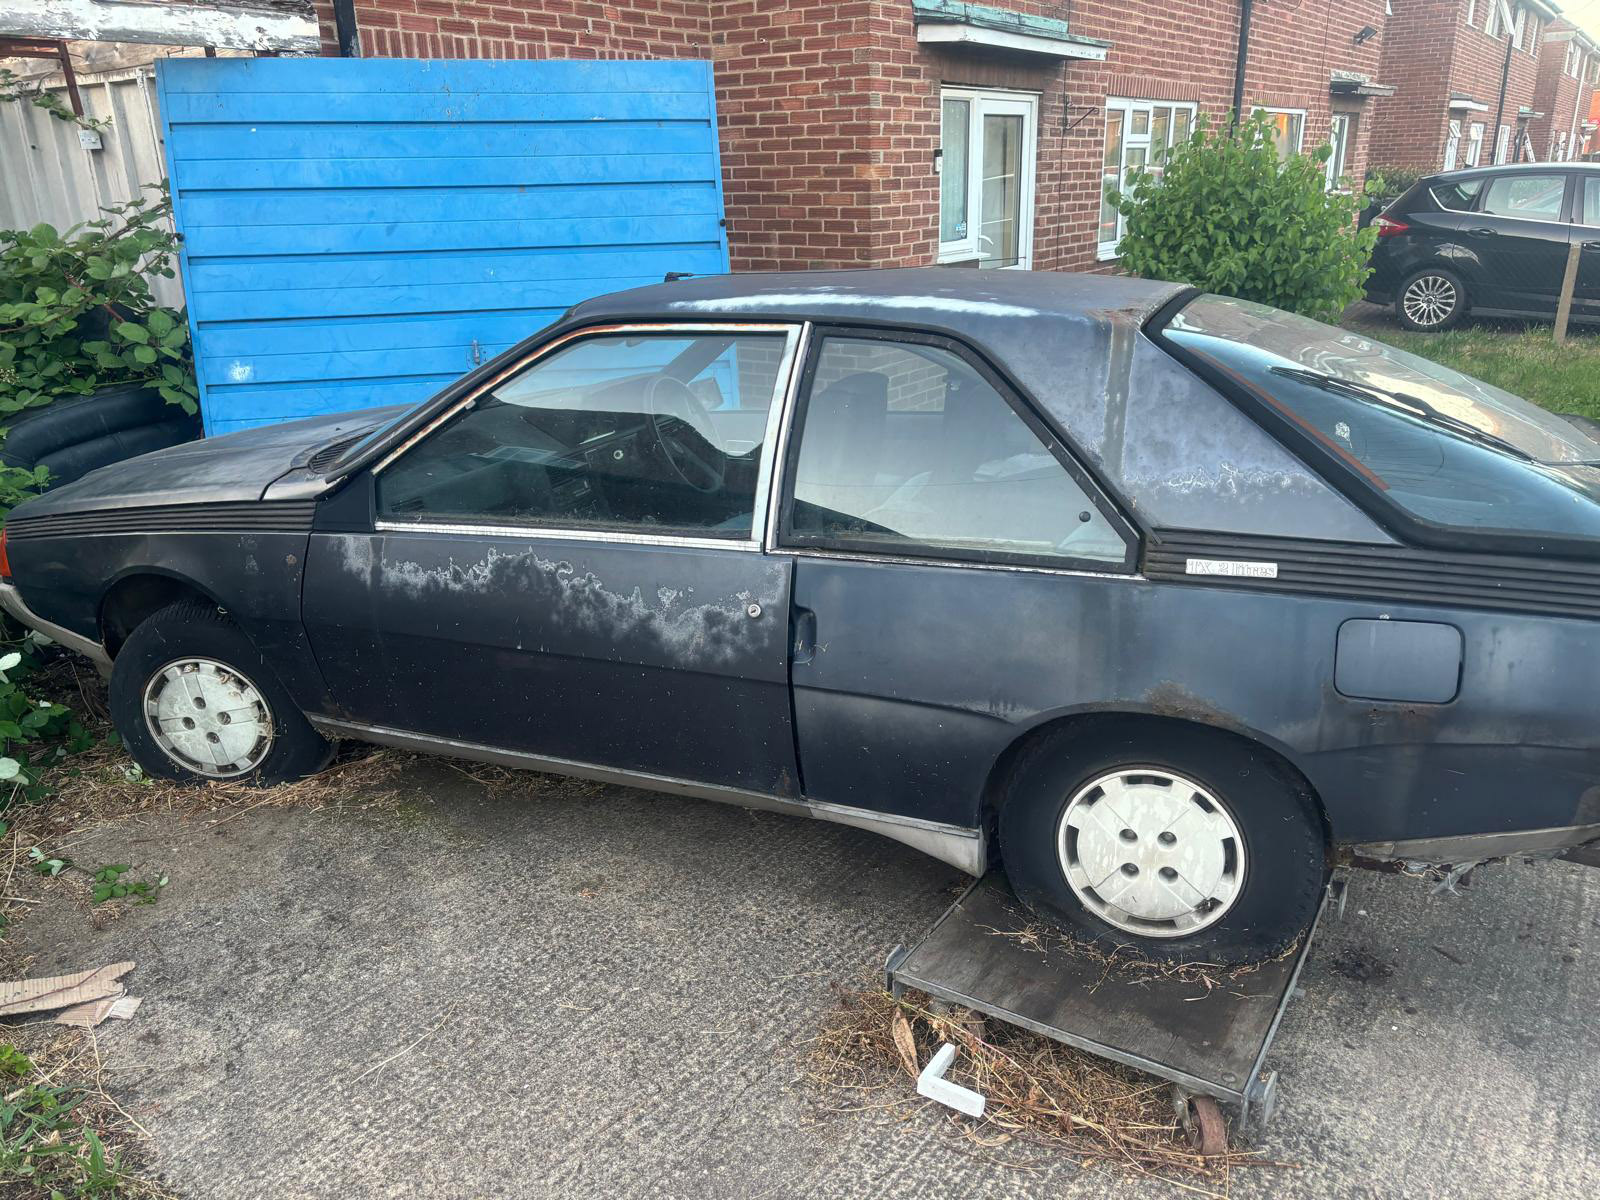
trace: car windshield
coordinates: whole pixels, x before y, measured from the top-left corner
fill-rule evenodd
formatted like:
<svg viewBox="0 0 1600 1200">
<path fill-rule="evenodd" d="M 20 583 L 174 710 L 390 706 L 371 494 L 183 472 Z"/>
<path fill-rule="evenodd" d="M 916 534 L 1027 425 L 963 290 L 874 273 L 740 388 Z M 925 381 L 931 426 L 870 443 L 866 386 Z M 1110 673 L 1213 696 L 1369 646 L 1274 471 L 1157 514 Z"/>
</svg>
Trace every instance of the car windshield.
<svg viewBox="0 0 1600 1200">
<path fill-rule="evenodd" d="M 1600 433 L 1481 381 L 1359 334 L 1247 301 L 1211 295 L 1196 298 L 1169 322 L 1161 336 L 1233 377 L 1346 463 L 1361 478 L 1418 519 L 1468 530 L 1572 535 L 1600 539 Z"/>
</svg>

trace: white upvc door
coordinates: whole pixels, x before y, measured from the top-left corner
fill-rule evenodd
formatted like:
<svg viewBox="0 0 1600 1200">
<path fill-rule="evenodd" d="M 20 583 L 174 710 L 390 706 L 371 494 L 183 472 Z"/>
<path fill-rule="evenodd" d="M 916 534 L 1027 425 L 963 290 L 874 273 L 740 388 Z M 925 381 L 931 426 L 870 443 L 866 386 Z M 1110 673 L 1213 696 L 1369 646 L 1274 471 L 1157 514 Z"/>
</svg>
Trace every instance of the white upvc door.
<svg viewBox="0 0 1600 1200">
<path fill-rule="evenodd" d="M 1032 252 L 1037 134 L 1037 96 L 946 88 L 942 93 L 940 173 L 941 204 L 939 262 L 977 261 L 979 268 L 1030 269 Z"/>
</svg>

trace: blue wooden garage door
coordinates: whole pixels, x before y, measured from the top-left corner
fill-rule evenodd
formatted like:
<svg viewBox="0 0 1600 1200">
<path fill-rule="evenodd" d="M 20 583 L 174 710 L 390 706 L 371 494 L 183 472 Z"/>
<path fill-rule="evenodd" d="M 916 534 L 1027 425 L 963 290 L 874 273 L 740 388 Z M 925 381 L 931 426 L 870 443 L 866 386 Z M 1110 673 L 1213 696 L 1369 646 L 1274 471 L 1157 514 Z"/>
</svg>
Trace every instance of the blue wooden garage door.
<svg viewBox="0 0 1600 1200">
<path fill-rule="evenodd" d="M 543 62 L 192 58 L 159 63 L 159 93 L 206 431 L 218 433 L 309 415 L 419 400 L 539 328 L 573 303 L 595 294 L 661 280 L 667 271 L 723 272 L 727 266 L 711 69 L 705 61 Z"/>
</svg>

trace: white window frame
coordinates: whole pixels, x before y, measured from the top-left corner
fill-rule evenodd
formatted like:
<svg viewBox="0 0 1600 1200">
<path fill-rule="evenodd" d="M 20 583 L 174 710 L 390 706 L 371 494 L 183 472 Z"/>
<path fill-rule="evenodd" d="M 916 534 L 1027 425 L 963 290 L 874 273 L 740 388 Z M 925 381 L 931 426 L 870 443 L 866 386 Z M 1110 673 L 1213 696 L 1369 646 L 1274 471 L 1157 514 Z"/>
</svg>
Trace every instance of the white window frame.
<svg viewBox="0 0 1600 1200">
<path fill-rule="evenodd" d="M 1325 185 L 1328 191 L 1342 190 L 1341 181 L 1346 177 L 1348 161 L 1353 155 L 1352 137 L 1358 127 L 1357 115 L 1348 111 L 1330 111 L 1328 143 L 1331 149 L 1340 153 L 1331 152 L 1326 162 Z M 1345 132 L 1342 145 L 1335 145 L 1333 133 L 1335 127 L 1340 122 L 1344 122 Z"/>
<path fill-rule="evenodd" d="M 1492 165 L 1501 165 L 1507 162 L 1511 146 L 1511 126 L 1507 124 L 1499 124 L 1497 128 L 1496 139 L 1493 148 Z"/>
<path fill-rule="evenodd" d="M 1196 102 L 1115 97 L 1105 99 L 1105 113 L 1121 112 L 1122 143 L 1119 158 L 1119 180 L 1126 191 L 1129 167 L 1129 149 L 1145 151 L 1144 167 L 1150 167 L 1153 147 L 1150 132 L 1154 122 L 1154 109 L 1161 108 L 1185 112 L 1189 119 L 1188 130 L 1192 137 L 1198 114 Z M 1106 261 L 1118 258 L 1117 248 L 1125 230 L 1124 218 L 1119 213 L 1117 223 L 1117 235 L 1114 240 L 1097 242 L 1097 260 Z M 1132 133 L 1133 116 L 1141 111 L 1146 115 L 1146 133 L 1138 136 Z M 1105 187 L 1103 171 L 1105 120 L 1102 116 L 1101 166 L 1097 174 L 1101 189 L 1100 197 L 1102 204 Z M 1169 119 L 1167 149 L 1173 145 L 1173 124 Z M 1094 212 L 1098 229 L 1100 207 L 1098 203 Z"/>
<path fill-rule="evenodd" d="M 960 100 L 968 103 L 967 172 L 967 233 L 964 238 L 939 242 L 937 260 L 939 264 L 969 261 L 981 257 L 983 170 L 982 135 L 983 117 L 987 115 L 1018 115 L 1023 117 L 1022 177 L 1019 209 L 1018 260 L 1015 266 L 996 269 L 1031 269 L 1035 214 L 1035 188 L 1038 130 L 1038 94 L 973 88 L 941 87 L 939 95 L 941 126 L 945 100 Z M 944 171 L 944 156 L 941 148 L 938 170 Z M 942 236 L 943 217 L 941 211 L 937 218 Z"/>
<path fill-rule="evenodd" d="M 1447 124 L 1447 138 L 1443 163 L 1443 170 L 1450 171 L 1456 170 L 1462 137 L 1462 121 L 1458 119 L 1450 119 Z"/>
<path fill-rule="evenodd" d="M 1466 166 L 1475 167 L 1483 165 L 1482 160 L 1482 153 L 1486 130 L 1485 122 L 1470 122 L 1466 162 Z"/>
<path fill-rule="evenodd" d="M 1469 26 L 1476 27 L 1476 16 L 1477 0 L 1468 0 L 1465 19 L 1465 23 Z"/>
<path fill-rule="evenodd" d="M 1286 116 L 1298 118 L 1298 127 L 1296 143 L 1291 152 L 1291 156 L 1303 154 L 1307 117 L 1307 110 L 1302 108 L 1293 108 L 1258 105 L 1252 109 L 1252 115 L 1263 114 L 1270 116 Z"/>
</svg>

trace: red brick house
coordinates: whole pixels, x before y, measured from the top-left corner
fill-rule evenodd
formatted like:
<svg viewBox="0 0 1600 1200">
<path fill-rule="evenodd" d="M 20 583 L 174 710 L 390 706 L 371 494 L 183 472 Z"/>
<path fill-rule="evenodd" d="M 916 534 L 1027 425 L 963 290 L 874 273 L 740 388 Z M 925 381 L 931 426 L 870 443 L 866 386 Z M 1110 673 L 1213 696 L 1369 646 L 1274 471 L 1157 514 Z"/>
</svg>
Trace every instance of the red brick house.
<svg viewBox="0 0 1600 1200">
<path fill-rule="evenodd" d="M 1380 71 L 1397 89 L 1381 110 L 1371 149 L 1373 164 L 1390 167 L 1435 170 L 1511 161 L 1543 160 L 1547 156 L 1532 137 L 1539 110 L 1534 97 L 1539 66 L 1546 49 L 1543 36 L 1558 10 L 1542 0 L 1393 0 L 1394 12 L 1387 27 Z"/>
<path fill-rule="evenodd" d="M 1551 22 L 1544 36 L 1532 105 L 1538 114 L 1531 123 L 1530 132 L 1535 152 L 1542 161 L 1564 161 L 1580 157 L 1593 127 L 1589 115 L 1597 75 L 1600 71 L 1600 45 L 1570 22 L 1560 18 Z"/>
<path fill-rule="evenodd" d="M 734 268 L 743 270 L 931 263 L 1085 269 L 1114 260 L 1117 214 L 1102 204 L 1102 186 L 1159 157 L 1200 118 L 1222 120 L 1236 102 L 1270 111 L 1285 153 L 1334 142 L 1329 186 L 1365 173 L 1375 98 L 1388 94 L 1380 73 L 1386 0 L 1244 0 L 1219 4 L 1198 0 L 997 0 L 995 5 L 932 0 L 341 0 L 346 47 L 372 57 L 701 57 L 714 62 L 729 238 Z M 326 54 L 339 52 L 333 0 L 317 0 Z"/>
</svg>

